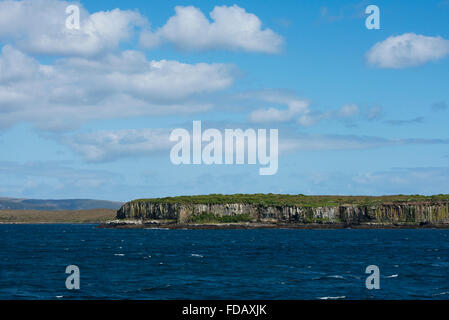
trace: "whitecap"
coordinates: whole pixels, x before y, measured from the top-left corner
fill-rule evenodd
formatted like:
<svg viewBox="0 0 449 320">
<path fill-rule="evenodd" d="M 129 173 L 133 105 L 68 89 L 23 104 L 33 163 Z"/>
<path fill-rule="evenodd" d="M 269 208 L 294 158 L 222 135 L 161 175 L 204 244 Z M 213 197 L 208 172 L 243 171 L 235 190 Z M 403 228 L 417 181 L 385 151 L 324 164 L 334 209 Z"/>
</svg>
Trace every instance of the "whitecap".
<svg viewBox="0 0 449 320">
<path fill-rule="evenodd" d="M 320 276 L 312 278 L 312 280 L 316 280 L 333 279 L 346 279 L 343 276 L 339 275 L 329 275 L 327 276 Z"/>
<path fill-rule="evenodd" d="M 327 297 L 321 297 L 318 299 L 325 300 L 333 300 L 340 299 L 344 299 L 347 297 L 345 296 L 333 296 L 335 297 L 329 296 L 325 296 Z"/>
<path fill-rule="evenodd" d="M 62 295 L 61 296 L 57 296 L 55 297 L 59 299 L 63 297 Z"/>
<path fill-rule="evenodd" d="M 198 257 L 203 258 L 203 256 L 199 254 L 191 254 L 192 257 Z"/>
<path fill-rule="evenodd" d="M 344 277 L 340 275 L 331 275 L 329 276 L 328 277 L 328 278 L 343 279 L 344 279 Z"/>
<path fill-rule="evenodd" d="M 436 296 L 449 294 L 449 292 L 445 291 L 446 292 L 436 293 L 438 294 L 433 294 L 433 296 Z"/>
<path fill-rule="evenodd" d="M 386 276 L 386 278 L 394 278 L 398 277 L 398 274 L 392 274 L 394 275 Z"/>
<path fill-rule="evenodd" d="M 117 256 L 125 256 L 125 254 L 117 253 L 113 255 Z"/>
</svg>

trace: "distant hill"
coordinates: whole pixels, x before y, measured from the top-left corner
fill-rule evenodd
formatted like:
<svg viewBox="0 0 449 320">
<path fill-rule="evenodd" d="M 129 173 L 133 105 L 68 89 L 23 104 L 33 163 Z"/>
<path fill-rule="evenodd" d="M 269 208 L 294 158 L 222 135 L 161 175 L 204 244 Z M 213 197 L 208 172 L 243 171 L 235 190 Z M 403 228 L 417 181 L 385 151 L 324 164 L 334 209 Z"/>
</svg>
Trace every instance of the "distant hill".
<svg viewBox="0 0 449 320">
<path fill-rule="evenodd" d="M 69 210 L 79 210 L 102 209 L 109 209 L 118 210 L 123 203 L 111 201 L 102 200 L 80 199 L 69 199 L 53 200 L 31 199 L 4 198 L 0 197 L 0 210 L 44 210 L 48 211 Z"/>
</svg>

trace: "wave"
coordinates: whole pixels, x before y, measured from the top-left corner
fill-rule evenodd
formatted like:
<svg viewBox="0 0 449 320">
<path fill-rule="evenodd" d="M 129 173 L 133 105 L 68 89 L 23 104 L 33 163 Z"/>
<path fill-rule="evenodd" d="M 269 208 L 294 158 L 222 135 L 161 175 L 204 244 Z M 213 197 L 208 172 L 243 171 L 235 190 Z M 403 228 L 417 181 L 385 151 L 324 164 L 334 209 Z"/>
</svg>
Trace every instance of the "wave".
<svg viewBox="0 0 449 320">
<path fill-rule="evenodd" d="M 445 295 L 449 294 L 449 292 L 448 291 L 444 291 L 444 292 L 433 294 L 432 295 L 432 296 L 436 296 Z"/>
<path fill-rule="evenodd" d="M 167 285 L 163 285 L 152 287 L 142 288 L 138 288 L 137 291 L 146 292 L 148 291 L 161 290 L 167 289 L 173 286 L 170 284 L 165 284 Z"/>
<path fill-rule="evenodd" d="M 340 275 L 331 275 L 326 277 L 330 278 L 343 279 L 344 279 L 344 277 Z"/>
<path fill-rule="evenodd" d="M 339 275 L 325 275 L 327 276 L 322 276 L 314 278 L 312 278 L 312 280 L 316 280 L 333 279 L 338 279 L 340 280 L 345 279 L 343 276 Z"/>
<path fill-rule="evenodd" d="M 324 300 L 331 300 L 344 299 L 347 297 L 345 296 L 328 296 L 324 297 L 320 297 L 319 299 Z"/>
</svg>

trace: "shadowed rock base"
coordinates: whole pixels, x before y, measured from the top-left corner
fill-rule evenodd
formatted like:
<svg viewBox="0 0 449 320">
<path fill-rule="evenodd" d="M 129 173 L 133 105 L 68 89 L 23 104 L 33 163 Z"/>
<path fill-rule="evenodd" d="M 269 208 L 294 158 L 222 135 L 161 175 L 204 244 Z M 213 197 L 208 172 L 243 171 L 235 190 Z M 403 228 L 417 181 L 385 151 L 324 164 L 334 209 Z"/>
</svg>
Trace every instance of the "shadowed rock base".
<svg viewBox="0 0 449 320">
<path fill-rule="evenodd" d="M 99 228 L 137 229 L 418 229 L 423 228 L 432 229 L 449 229 L 449 224 L 367 224 L 352 225 L 337 223 L 317 224 L 319 223 L 297 224 L 253 223 L 240 224 L 236 223 L 228 224 L 224 223 L 212 224 L 191 224 L 163 223 L 160 224 L 150 223 L 121 222 L 111 221 L 100 225 Z"/>
</svg>

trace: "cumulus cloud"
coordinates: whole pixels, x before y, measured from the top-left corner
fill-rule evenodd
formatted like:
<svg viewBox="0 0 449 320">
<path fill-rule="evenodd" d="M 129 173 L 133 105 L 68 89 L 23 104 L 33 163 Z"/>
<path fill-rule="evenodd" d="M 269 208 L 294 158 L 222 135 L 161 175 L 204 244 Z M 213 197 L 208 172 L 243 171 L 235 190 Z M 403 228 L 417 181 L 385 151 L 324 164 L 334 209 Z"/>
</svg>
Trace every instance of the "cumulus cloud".
<svg viewBox="0 0 449 320">
<path fill-rule="evenodd" d="M 135 51 L 126 51 L 116 54 L 109 54 L 97 59 L 93 59 L 81 57 L 63 58 L 50 65 L 44 65 L 7 44 L 2 49 L 0 57 L 0 128 L 12 125 L 22 121 L 28 121 L 43 129 L 62 129 L 68 126 L 75 126 L 88 120 L 123 117 L 200 112 L 210 109 L 211 105 L 206 103 L 197 103 L 190 98 L 195 95 L 219 90 L 229 87 L 233 81 L 233 66 L 221 64 L 209 64 L 205 63 L 187 64 L 175 61 L 148 61 L 142 53 Z"/>
<path fill-rule="evenodd" d="M 166 42 L 174 44 L 177 48 L 185 50 L 212 50 L 217 49 L 241 51 L 272 53 L 276 53 L 280 52 L 283 44 L 283 38 L 268 28 L 263 29 L 261 20 L 256 15 L 246 12 L 244 8 L 234 5 L 232 6 L 215 6 L 210 13 L 211 22 L 198 8 L 191 6 L 184 7 L 180 6 L 175 6 L 175 15 L 168 19 L 165 25 L 153 32 L 147 30 L 142 32 L 140 40 L 141 45 L 148 48 L 152 48 Z"/>
<path fill-rule="evenodd" d="M 435 37 L 420 35 L 413 33 L 408 33 L 398 36 L 392 36 L 383 41 L 376 44 L 369 50 L 366 56 L 369 63 L 380 68 L 404 68 L 418 66 L 431 61 L 436 61 L 449 55 L 449 41 L 439 36 Z"/>
<path fill-rule="evenodd" d="M 83 56 L 94 55 L 117 47 L 122 41 L 130 39 L 136 27 L 145 27 L 149 22 L 136 11 L 115 9 L 110 11 L 100 11 L 90 14 L 78 3 L 54 0 L 24 0 L 20 1 L 6 0 L 0 2 L 0 40 L 12 43 L 19 48 L 27 52 L 43 54 L 73 56 L 79 55 Z M 68 29 L 65 24 L 68 16 L 65 11 L 68 6 L 74 4 L 80 8 L 80 29 Z"/>
</svg>

